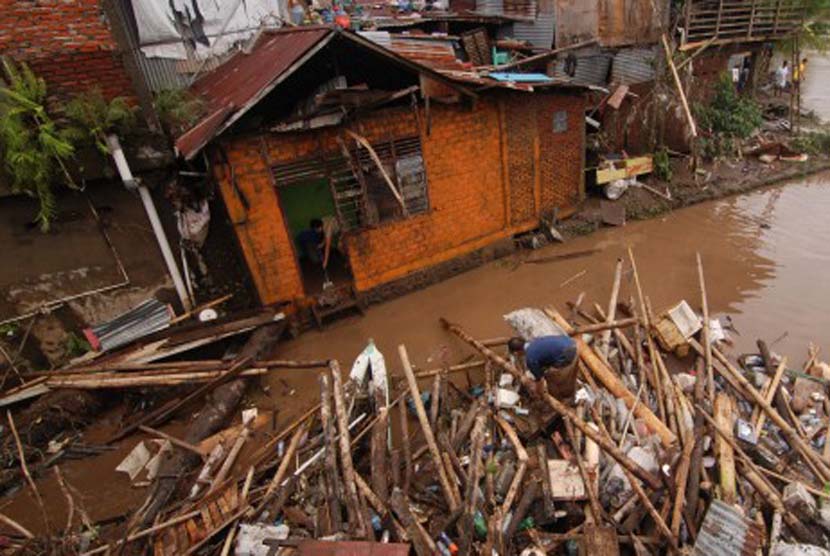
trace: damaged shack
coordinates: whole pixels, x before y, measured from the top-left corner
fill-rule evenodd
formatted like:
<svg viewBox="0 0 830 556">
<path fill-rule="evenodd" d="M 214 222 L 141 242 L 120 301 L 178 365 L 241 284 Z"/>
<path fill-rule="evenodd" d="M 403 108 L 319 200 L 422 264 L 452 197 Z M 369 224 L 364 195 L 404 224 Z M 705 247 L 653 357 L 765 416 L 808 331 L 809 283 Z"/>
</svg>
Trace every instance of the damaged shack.
<svg viewBox="0 0 830 556">
<path fill-rule="evenodd" d="M 205 117 L 175 142 L 179 155 L 188 160 L 202 155 L 217 182 L 261 302 L 309 302 L 324 290 L 371 301 L 409 290 L 484 261 L 502 245 L 512 246 L 512 236 L 538 228 L 541 219 L 571 210 L 583 196 L 584 106 L 583 88 L 544 75 L 492 74 L 486 77 L 465 71 L 446 41 L 425 39 L 420 48 L 394 50 L 357 33 L 322 26 L 264 31 L 252 47 L 201 78 L 192 89 L 208 103 Z M 305 251 L 302 238 L 316 218 L 338 230 L 325 268 Z"/>
</svg>

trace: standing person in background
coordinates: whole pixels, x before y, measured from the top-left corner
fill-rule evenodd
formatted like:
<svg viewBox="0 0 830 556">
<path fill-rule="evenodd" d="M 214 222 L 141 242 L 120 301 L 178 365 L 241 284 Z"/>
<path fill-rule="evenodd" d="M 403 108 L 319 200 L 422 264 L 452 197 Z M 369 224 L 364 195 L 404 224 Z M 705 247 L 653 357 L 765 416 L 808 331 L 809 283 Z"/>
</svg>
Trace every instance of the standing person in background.
<svg viewBox="0 0 830 556">
<path fill-rule="evenodd" d="M 808 60 L 805 56 L 797 65 L 793 70 L 793 80 L 794 92 L 798 92 L 800 89 L 800 83 L 804 80 L 806 73 Z"/>
<path fill-rule="evenodd" d="M 787 88 L 787 84 L 789 80 L 789 70 L 788 63 L 785 59 L 780 67 L 776 69 L 775 74 L 774 81 L 775 97 L 781 96 L 782 92 Z"/>
</svg>

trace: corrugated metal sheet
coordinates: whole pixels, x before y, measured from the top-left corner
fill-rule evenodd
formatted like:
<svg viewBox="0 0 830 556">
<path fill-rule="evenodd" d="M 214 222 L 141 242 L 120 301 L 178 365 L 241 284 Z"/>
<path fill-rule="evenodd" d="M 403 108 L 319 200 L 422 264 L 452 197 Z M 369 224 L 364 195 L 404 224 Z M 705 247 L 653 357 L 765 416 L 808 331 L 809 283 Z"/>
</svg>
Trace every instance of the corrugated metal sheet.
<svg viewBox="0 0 830 556">
<path fill-rule="evenodd" d="M 461 62 L 457 59 L 455 51 L 455 40 L 447 38 L 440 38 L 429 36 L 408 35 L 383 31 L 358 32 L 358 34 L 385 48 L 402 56 L 434 69 L 457 69 L 462 67 Z"/>
<path fill-rule="evenodd" d="M 169 327 L 172 316 L 170 306 L 152 298 L 105 323 L 84 330 L 84 334 L 94 349 L 101 351 L 109 351 L 130 343 L 133 341 Z"/>
<path fill-rule="evenodd" d="M 693 556 L 753 556 L 758 553 L 762 545 L 762 532 L 758 523 L 745 517 L 732 507 L 715 499 L 709 506 L 707 513 L 697 537 L 693 552 Z"/>
<path fill-rule="evenodd" d="M 504 10 L 504 15 L 514 17 L 527 19 L 531 21 L 535 19 L 537 11 L 537 5 L 536 0 L 503 0 Z"/>
<path fill-rule="evenodd" d="M 584 56 L 578 56 L 575 73 L 572 80 L 575 84 L 598 86 L 604 86 L 606 85 L 613 58 L 613 54 L 599 54 Z M 555 77 L 567 76 L 565 69 L 565 65 L 566 57 L 560 57 L 557 61 L 555 68 Z"/>
<path fill-rule="evenodd" d="M 539 13 L 534 22 L 515 22 L 512 26 L 512 37 L 519 40 L 528 42 L 533 46 L 539 48 L 552 48 L 553 44 L 555 24 L 555 13 Z"/>
<path fill-rule="evenodd" d="M 620 50 L 613 59 L 612 68 L 611 82 L 617 84 L 624 84 L 628 85 L 652 81 L 654 80 L 656 71 L 656 64 L 658 63 L 656 46 L 651 48 L 631 48 Z"/>
<path fill-rule="evenodd" d="M 180 136 L 176 142 L 176 150 L 186 158 L 190 158 L 204 146 L 228 119 L 241 114 L 249 104 L 259 99 L 272 88 L 277 80 L 295 69 L 298 62 L 330 40 L 334 31 L 327 27 L 297 27 L 263 34 L 250 53 L 239 52 L 224 64 L 197 81 L 191 90 L 205 100 L 209 114 L 197 125 Z"/>
</svg>

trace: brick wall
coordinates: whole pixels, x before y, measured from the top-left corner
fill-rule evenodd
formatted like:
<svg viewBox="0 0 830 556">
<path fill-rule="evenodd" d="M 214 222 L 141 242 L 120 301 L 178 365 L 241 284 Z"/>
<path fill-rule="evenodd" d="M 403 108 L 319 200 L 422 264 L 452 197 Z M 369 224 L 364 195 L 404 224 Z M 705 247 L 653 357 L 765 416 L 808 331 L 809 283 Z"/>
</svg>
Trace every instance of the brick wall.
<svg viewBox="0 0 830 556">
<path fill-rule="evenodd" d="M 46 79 L 51 99 L 62 99 L 97 86 L 107 97 L 122 96 L 135 99 L 132 83 L 124 67 L 103 8 L 98 0 L 0 0 L 0 54 L 25 62 L 40 76 Z"/>
<path fill-rule="evenodd" d="M 426 113 L 421 109 L 418 117 L 408 108 L 382 110 L 362 119 L 354 128 L 371 142 L 412 135 L 420 131 L 428 181 L 430 212 L 351 233 L 346 236 L 355 287 L 361 292 L 474 251 L 513 234 L 536 226 L 539 212 L 574 205 L 582 196 L 583 98 L 575 96 L 511 93 L 482 96 L 472 108 L 460 105 L 432 105 L 430 134 L 425 133 Z M 247 213 L 231 183 L 227 166 L 214 151 L 214 168 L 242 249 L 263 303 L 295 299 L 304 294 L 291 239 L 287 232 L 269 166 L 305 158 L 317 152 L 337 152 L 340 129 L 331 128 L 315 132 L 234 138 L 222 143 L 229 163 L 234 167 L 237 187 L 251 205 Z M 510 143 L 531 144 L 530 163 L 527 167 L 532 192 L 519 218 L 509 218 L 512 186 L 506 179 L 512 160 L 523 153 L 510 154 Z M 515 104 L 531 106 L 525 126 L 511 127 L 508 106 Z M 567 110 L 569 126 L 567 133 L 552 134 L 552 114 L 557 110 Z"/>
</svg>

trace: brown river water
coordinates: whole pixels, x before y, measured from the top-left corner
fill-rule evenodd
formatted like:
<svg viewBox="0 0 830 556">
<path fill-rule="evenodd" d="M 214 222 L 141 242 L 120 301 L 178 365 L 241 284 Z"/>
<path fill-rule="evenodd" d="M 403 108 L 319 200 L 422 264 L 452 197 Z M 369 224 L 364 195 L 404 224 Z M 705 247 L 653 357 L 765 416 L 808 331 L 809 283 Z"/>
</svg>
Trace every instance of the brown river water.
<svg viewBox="0 0 830 556">
<path fill-rule="evenodd" d="M 710 309 L 714 316 L 730 315 L 738 333 L 730 332 L 735 353 L 753 351 L 756 338 L 775 343 L 772 350 L 788 354 L 792 363 L 805 359 L 809 341 L 830 350 L 830 217 L 830 173 L 779 186 L 678 210 L 652 220 L 630 223 L 620 228 L 611 228 L 533 253 L 532 258 L 593 249 L 601 250 L 587 257 L 549 263 L 516 265 L 516 258 L 499 260 L 426 289 L 369 309 L 367 315 L 334 322 L 323 332 L 310 332 L 280 347 L 280 357 L 302 359 L 329 357 L 338 359 L 348 366 L 371 337 L 389 360 L 396 361 L 397 345 L 405 344 L 414 363 L 422 367 L 440 365 L 440 357 L 448 352 L 453 362 L 469 352 L 442 330 L 437 321 L 442 316 L 465 327 L 471 334 L 481 338 L 506 335 L 511 332 L 500 316 L 516 307 L 553 305 L 562 310 L 583 291 L 587 307 L 595 301 L 607 306 L 616 258 L 626 256 L 627 247 L 632 246 L 645 292 L 657 313 L 685 298 L 695 308 L 701 307 L 695 256 L 700 251 L 704 265 Z M 626 300 L 634 293 L 631 269 L 626 262 L 620 298 Z M 563 283 L 584 270 L 584 274 L 562 287 Z"/>
</svg>

